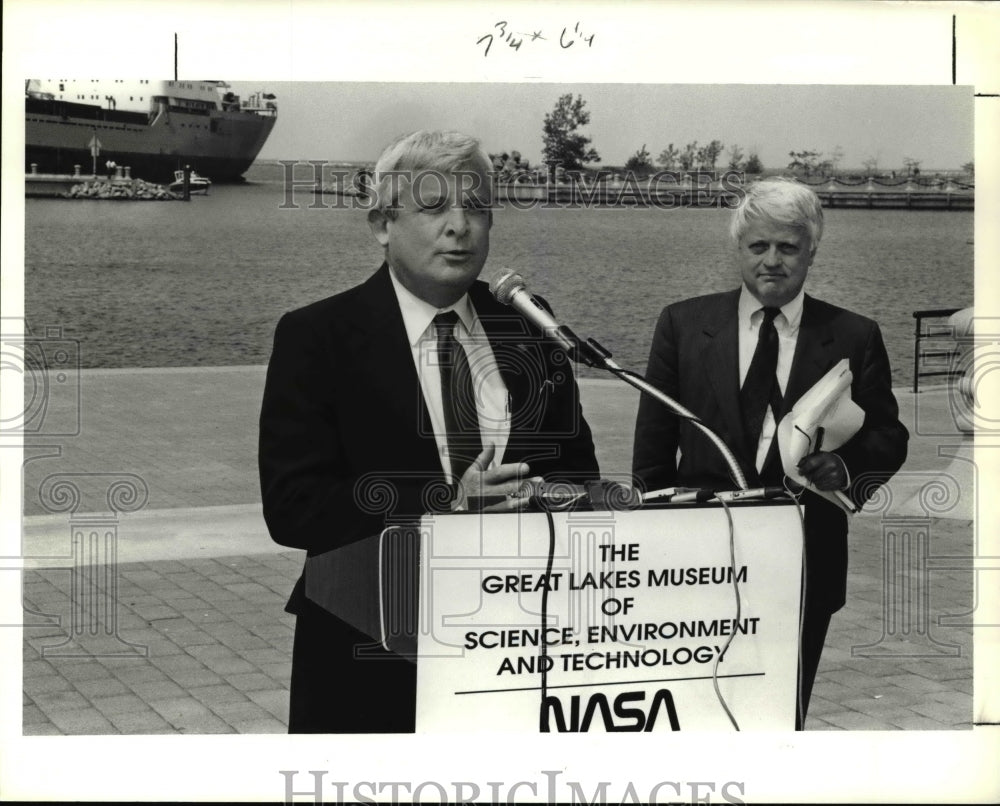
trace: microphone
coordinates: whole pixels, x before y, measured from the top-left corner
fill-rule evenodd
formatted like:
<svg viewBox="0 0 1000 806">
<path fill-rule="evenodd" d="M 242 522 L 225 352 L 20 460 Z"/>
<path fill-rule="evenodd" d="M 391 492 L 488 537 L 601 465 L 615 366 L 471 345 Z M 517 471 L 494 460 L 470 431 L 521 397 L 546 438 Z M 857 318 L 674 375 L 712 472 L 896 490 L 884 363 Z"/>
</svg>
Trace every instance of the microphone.
<svg viewBox="0 0 1000 806">
<path fill-rule="evenodd" d="M 526 480 L 517 492 L 519 497 L 528 497 L 537 505 L 544 509 L 556 510 L 563 509 L 575 504 L 584 505 L 595 511 L 613 510 L 617 511 L 638 509 L 642 503 L 641 497 L 636 490 L 621 483 L 606 479 L 597 479 L 578 484 Z"/>
<path fill-rule="evenodd" d="M 591 344 L 581 341 L 569 327 L 559 324 L 542 304 L 528 291 L 523 276 L 508 269 L 500 269 L 490 280 L 490 291 L 498 302 L 514 308 L 546 335 L 557 343 L 568 353 L 582 360 L 590 366 L 604 366 L 606 357 Z"/>
<path fill-rule="evenodd" d="M 730 502 L 745 500 L 751 500 L 768 499 L 785 496 L 788 494 L 784 487 L 776 486 L 770 486 L 766 487 L 731 491 L 719 491 L 715 492 L 714 497 L 721 501 Z"/>
<path fill-rule="evenodd" d="M 721 438 L 689 410 L 668 396 L 640 375 L 624 370 L 613 361 L 609 351 L 592 338 L 583 342 L 567 327 L 558 324 L 548 311 L 526 288 L 524 280 L 519 274 L 508 269 L 501 269 L 491 278 L 490 290 L 498 302 L 515 308 L 547 336 L 557 342 L 568 354 L 581 360 L 589 366 L 607 370 L 623 381 L 656 399 L 687 420 L 707 436 L 725 459 L 732 475 L 741 489 L 748 488 L 745 475 L 735 456 Z"/>
<path fill-rule="evenodd" d="M 708 501 L 714 498 L 715 494 L 712 490 L 701 488 L 679 487 L 671 487 L 642 494 L 641 499 L 642 503 L 669 503 L 673 504 L 688 503 L 700 503 Z"/>
</svg>

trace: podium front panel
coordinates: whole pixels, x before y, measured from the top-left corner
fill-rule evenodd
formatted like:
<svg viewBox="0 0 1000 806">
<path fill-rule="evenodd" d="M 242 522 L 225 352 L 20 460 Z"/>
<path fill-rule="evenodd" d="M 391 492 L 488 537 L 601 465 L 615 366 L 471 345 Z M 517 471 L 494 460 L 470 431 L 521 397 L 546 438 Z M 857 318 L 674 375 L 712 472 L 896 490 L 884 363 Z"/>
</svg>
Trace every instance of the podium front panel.
<svg viewBox="0 0 1000 806">
<path fill-rule="evenodd" d="M 428 516 L 421 523 L 418 638 L 417 732 L 735 730 L 715 691 L 713 669 L 720 693 L 742 730 L 790 730 L 794 729 L 803 530 L 794 505 L 731 506 L 735 563 L 731 562 L 729 519 L 721 505 L 638 511 L 552 513 L 551 529 L 547 513 Z"/>
</svg>

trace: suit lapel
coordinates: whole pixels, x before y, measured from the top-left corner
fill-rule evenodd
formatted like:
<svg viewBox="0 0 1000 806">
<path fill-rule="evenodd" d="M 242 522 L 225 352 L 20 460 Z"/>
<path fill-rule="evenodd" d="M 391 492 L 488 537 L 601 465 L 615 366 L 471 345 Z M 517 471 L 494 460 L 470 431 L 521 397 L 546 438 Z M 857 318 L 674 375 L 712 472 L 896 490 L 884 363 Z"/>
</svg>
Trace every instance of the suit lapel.
<svg viewBox="0 0 1000 806">
<path fill-rule="evenodd" d="M 440 462 L 426 405 L 423 398 L 406 331 L 387 265 L 383 265 L 362 287 L 357 306 L 350 313 L 351 334 L 349 348 L 358 372 L 347 381 L 371 386 L 363 394 L 377 396 L 390 412 L 389 421 L 375 424 L 378 428 L 394 432 L 401 456 L 418 456 L 422 467 L 441 469 Z"/>
<path fill-rule="evenodd" d="M 842 357 L 837 355 L 837 335 L 828 322 L 820 318 L 813 299 L 807 295 L 804 299 L 802 316 L 790 373 L 785 392 L 781 415 L 786 414 L 803 395 Z"/>
<path fill-rule="evenodd" d="M 837 336 L 829 323 L 820 317 L 812 299 L 806 294 L 803 304 L 803 310 L 792 363 L 780 414 L 776 419 L 778 423 L 793 408 L 795 404 L 815 383 L 819 381 L 841 356 L 837 356 Z M 780 463 L 780 452 L 775 438 L 767 455 L 761 474 L 765 481 L 776 482 L 784 475 Z"/>
<path fill-rule="evenodd" d="M 727 431 L 732 435 L 731 449 L 743 458 L 746 466 L 745 436 L 739 402 L 739 367 L 738 312 L 737 307 L 739 290 L 723 297 L 723 304 L 716 310 L 710 312 L 711 318 L 707 320 L 703 330 L 703 337 L 707 340 L 704 369 L 710 383 Z"/>
</svg>

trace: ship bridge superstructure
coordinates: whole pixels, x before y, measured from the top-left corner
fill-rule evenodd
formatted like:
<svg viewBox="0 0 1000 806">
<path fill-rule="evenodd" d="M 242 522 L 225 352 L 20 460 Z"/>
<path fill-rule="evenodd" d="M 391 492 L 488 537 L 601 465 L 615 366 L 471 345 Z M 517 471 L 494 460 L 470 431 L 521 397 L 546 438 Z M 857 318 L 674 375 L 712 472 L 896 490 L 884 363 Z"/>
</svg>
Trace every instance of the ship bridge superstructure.
<svg viewBox="0 0 1000 806">
<path fill-rule="evenodd" d="M 108 110 L 147 113 L 154 112 L 163 105 L 177 111 L 204 113 L 212 111 L 248 112 L 265 116 L 277 116 L 277 106 L 274 95 L 256 91 L 243 99 L 232 91 L 231 85 L 224 81 L 214 80 L 191 81 L 135 79 L 29 79 L 26 83 L 26 93 L 28 97 L 101 107 Z"/>
</svg>

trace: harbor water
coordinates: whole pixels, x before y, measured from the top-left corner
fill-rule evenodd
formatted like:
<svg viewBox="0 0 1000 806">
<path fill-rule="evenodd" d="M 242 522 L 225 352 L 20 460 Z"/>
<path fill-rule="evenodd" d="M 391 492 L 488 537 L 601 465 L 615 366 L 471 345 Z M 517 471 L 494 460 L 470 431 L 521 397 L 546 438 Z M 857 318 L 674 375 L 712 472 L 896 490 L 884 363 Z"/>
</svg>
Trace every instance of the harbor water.
<svg viewBox="0 0 1000 806">
<path fill-rule="evenodd" d="M 140 203 L 27 198 L 25 202 L 25 316 L 33 335 L 61 327 L 62 338 L 78 341 L 81 366 L 106 368 L 251 365 L 267 363 L 275 324 L 282 312 L 346 289 L 366 278 L 381 263 L 380 249 L 368 230 L 364 210 L 334 206 L 334 197 L 323 197 L 325 208 L 309 209 L 315 197 L 301 187 L 288 197 L 278 163 L 255 163 L 243 185 L 214 185 L 209 195 L 193 197 L 190 202 Z M 521 272 L 532 290 L 548 298 L 560 319 L 580 335 L 597 338 L 625 368 L 644 370 L 654 324 L 663 305 L 687 297 L 735 287 L 739 279 L 730 261 L 727 234 L 729 211 L 717 209 L 549 208 L 514 209 L 509 206 L 496 211 L 485 278 L 503 266 Z M 809 293 L 876 319 L 883 328 L 897 386 L 912 383 L 913 310 L 969 306 L 973 301 L 973 213 L 969 211 L 826 210 L 826 230 L 807 283 Z"/>
</svg>

